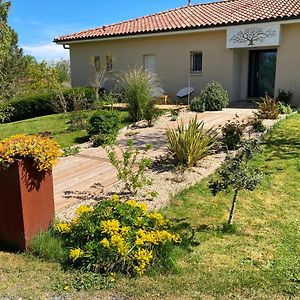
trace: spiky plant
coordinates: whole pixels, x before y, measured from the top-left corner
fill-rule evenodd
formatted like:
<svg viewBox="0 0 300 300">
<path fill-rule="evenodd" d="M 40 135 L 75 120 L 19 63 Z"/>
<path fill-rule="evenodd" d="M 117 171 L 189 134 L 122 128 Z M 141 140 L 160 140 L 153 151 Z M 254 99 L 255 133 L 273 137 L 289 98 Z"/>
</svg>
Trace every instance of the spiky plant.
<svg viewBox="0 0 300 300">
<path fill-rule="evenodd" d="M 203 158 L 208 155 L 215 145 L 216 142 L 217 132 L 215 129 L 211 128 L 205 131 L 204 128 L 204 121 L 198 122 L 196 117 L 189 121 L 189 123 L 187 127 L 181 122 L 176 129 L 168 129 L 166 132 L 168 144 L 168 151 L 174 161 L 178 165 L 182 165 L 188 167 L 196 166 L 194 165 Z"/>
</svg>

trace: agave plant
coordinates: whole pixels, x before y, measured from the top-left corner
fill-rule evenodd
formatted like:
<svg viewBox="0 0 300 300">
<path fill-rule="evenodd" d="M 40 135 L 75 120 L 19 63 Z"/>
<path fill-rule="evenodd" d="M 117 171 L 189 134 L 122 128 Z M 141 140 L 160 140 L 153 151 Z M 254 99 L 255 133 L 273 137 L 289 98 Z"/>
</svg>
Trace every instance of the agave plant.
<svg viewBox="0 0 300 300">
<path fill-rule="evenodd" d="M 196 117 L 189 121 L 189 123 L 187 127 L 181 122 L 176 129 L 168 129 L 166 132 L 168 144 L 168 151 L 171 156 L 174 160 L 177 165 L 181 165 L 189 167 L 195 166 L 197 162 L 207 156 L 214 147 L 216 142 L 217 132 L 213 127 L 207 130 L 204 130 L 204 121 L 198 122 Z"/>
</svg>

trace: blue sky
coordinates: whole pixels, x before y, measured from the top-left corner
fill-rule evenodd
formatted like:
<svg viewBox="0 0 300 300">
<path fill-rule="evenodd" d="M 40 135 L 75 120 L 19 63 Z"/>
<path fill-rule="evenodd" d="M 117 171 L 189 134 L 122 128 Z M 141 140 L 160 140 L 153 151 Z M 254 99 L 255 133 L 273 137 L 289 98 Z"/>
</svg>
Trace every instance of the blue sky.
<svg viewBox="0 0 300 300">
<path fill-rule="evenodd" d="M 9 19 L 9 23 L 17 32 L 19 36 L 19 44 L 23 48 L 25 53 L 33 55 L 39 60 L 50 60 L 64 58 L 68 58 L 68 51 L 52 43 L 53 38 L 57 36 L 99 26 L 121 21 L 186 5 L 188 0 L 165 0 L 161 1 L 141 0 L 87 0 L 83 1 L 75 0 L 11 0 L 12 6 Z M 209 1 L 195 0 L 192 3 L 208 2 Z"/>
</svg>

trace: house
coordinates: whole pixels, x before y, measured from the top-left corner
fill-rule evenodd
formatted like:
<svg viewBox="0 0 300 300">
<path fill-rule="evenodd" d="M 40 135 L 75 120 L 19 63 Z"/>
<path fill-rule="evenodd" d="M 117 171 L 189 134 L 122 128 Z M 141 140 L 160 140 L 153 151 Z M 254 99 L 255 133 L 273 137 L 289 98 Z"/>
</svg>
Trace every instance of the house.
<svg viewBox="0 0 300 300">
<path fill-rule="evenodd" d="M 290 90 L 294 93 L 293 104 L 300 104 L 300 0 L 226 0 L 212 3 L 190 5 L 160 13 L 62 36 L 55 39 L 54 42 L 70 49 L 70 55 L 72 78 L 72 85 L 77 86 L 89 85 L 93 72 L 91 59 L 105 59 L 108 68 L 112 74 L 136 66 L 142 66 L 146 69 L 157 74 L 164 89 L 169 95 L 174 96 L 179 89 L 189 85 L 195 87 L 197 93 L 213 80 L 221 82 L 230 94 L 231 99 L 235 101 L 263 96 L 267 92 L 271 95 L 275 95 L 278 89 Z"/>
</svg>

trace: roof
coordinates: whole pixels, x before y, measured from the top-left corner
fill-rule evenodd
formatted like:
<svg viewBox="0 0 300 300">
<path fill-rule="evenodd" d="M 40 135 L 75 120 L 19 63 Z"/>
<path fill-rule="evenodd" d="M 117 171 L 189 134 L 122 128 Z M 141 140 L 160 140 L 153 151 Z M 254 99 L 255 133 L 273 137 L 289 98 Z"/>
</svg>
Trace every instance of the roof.
<svg viewBox="0 0 300 300">
<path fill-rule="evenodd" d="M 62 42 L 75 41 L 89 39 L 97 39 L 122 36 L 127 36 L 141 34 L 156 33 L 213 27 L 235 25 L 245 23 L 265 22 L 297 18 L 300 18 L 300 0 L 225 0 L 223 1 L 206 3 L 186 6 L 179 8 L 122 22 L 96 28 L 62 36 L 54 39 L 54 42 Z"/>
</svg>

